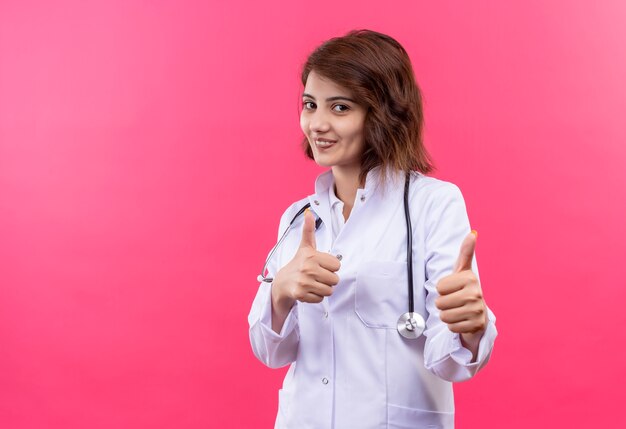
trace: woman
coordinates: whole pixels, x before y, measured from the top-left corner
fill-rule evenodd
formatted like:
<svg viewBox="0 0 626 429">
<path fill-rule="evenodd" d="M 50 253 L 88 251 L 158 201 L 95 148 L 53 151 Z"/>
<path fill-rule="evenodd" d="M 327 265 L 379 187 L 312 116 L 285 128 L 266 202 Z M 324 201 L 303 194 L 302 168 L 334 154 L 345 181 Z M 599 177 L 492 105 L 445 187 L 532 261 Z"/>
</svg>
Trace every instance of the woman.
<svg viewBox="0 0 626 429">
<path fill-rule="evenodd" d="M 423 118 L 421 98 L 406 51 L 391 37 L 363 29 L 325 42 L 310 55 L 302 71 L 303 90 L 301 122 L 306 154 L 328 170 L 316 179 L 315 193 L 291 205 L 282 216 L 279 230 L 280 244 L 270 254 L 249 317 L 251 345 L 256 356 L 272 369 L 291 364 L 280 393 L 276 428 L 451 428 L 455 425 L 452 382 L 469 379 L 488 362 L 496 335 L 495 318 L 482 297 L 474 255 L 476 235 L 470 229 L 462 193 L 454 184 L 426 176 L 433 167 L 422 141 Z"/>
</svg>

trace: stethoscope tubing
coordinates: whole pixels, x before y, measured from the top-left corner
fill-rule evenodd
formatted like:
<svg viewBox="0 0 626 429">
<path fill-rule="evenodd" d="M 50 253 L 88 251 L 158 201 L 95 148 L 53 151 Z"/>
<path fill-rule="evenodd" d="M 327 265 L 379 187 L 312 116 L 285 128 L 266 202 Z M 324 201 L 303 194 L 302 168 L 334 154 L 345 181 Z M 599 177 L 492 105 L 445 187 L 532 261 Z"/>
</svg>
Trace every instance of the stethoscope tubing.
<svg viewBox="0 0 626 429">
<path fill-rule="evenodd" d="M 413 273 L 412 244 L 412 227 L 409 208 L 409 196 L 410 174 L 409 172 L 406 177 L 404 192 L 404 209 L 406 222 L 407 238 L 407 263 L 408 285 L 408 305 L 409 313 L 413 313 L 414 311 Z"/>
<path fill-rule="evenodd" d="M 413 270 L 412 247 L 412 226 L 410 217 L 409 202 L 410 172 L 407 171 L 404 189 L 404 207 L 407 235 L 407 269 L 408 281 L 407 285 L 408 289 L 408 312 L 401 315 L 397 323 L 397 330 L 404 338 L 411 339 L 415 339 L 421 335 L 425 327 L 425 322 L 421 315 L 414 312 Z M 266 260 L 261 273 L 257 278 L 258 281 L 269 283 L 273 282 L 273 277 L 266 277 L 265 274 L 268 264 L 275 252 L 280 246 L 297 218 L 304 213 L 306 209 L 310 208 L 310 203 L 307 203 L 296 213 L 275 246 L 274 246 Z M 315 225 L 316 231 L 322 223 L 321 218 L 317 218 Z"/>
<path fill-rule="evenodd" d="M 272 249 L 266 260 L 261 273 L 257 278 L 258 281 L 263 282 L 270 283 L 274 281 L 273 277 L 266 277 L 265 274 L 268 264 L 276 250 L 279 248 L 282 242 L 286 237 L 288 233 L 296 219 L 306 211 L 306 209 L 310 208 L 310 203 L 307 203 L 297 212 L 291 220 L 287 227 L 280 238 L 276 244 Z M 315 230 L 317 230 L 322 223 L 321 218 L 318 218 L 315 223 Z"/>
</svg>

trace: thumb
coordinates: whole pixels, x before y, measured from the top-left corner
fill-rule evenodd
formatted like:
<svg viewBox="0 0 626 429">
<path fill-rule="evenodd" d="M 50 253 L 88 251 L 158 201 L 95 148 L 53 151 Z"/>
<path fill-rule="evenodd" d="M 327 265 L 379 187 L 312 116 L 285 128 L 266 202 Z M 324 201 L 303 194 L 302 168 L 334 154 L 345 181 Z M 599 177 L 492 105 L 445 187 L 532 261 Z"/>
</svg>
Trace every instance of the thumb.
<svg viewBox="0 0 626 429">
<path fill-rule="evenodd" d="M 454 268 L 454 272 L 457 273 L 461 271 L 468 270 L 472 270 L 472 261 L 474 256 L 476 244 L 477 236 L 477 231 L 472 230 L 465 238 L 461 245 L 459 255 Z"/>
<path fill-rule="evenodd" d="M 302 240 L 301 238 L 300 248 L 307 247 L 311 247 L 316 250 L 315 229 L 315 220 L 314 215 L 307 208 L 304 213 L 304 222 L 302 232 Z"/>
</svg>

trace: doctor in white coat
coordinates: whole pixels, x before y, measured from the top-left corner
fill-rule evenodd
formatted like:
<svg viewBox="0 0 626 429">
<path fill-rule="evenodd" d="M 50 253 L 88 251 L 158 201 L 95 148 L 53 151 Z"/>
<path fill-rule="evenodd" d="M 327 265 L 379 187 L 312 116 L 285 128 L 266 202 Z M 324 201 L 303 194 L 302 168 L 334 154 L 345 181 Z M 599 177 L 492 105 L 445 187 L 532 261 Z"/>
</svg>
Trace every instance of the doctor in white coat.
<svg viewBox="0 0 626 429">
<path fill-rule="evenodd" d="M 330 168 L 316 179 L 315 193 L 291 205 L 280 218 L 279 235 L 287 234 L 267 263 L 267 277 L 273 281 L 261 283 L 249 314 L 250 338 L 254 355 L 270 368 L 290 366 L 279 394 L 279 407 L 275 428 L 303 429 L 454 428 L 454 405 L 452 383 L 471 379 L 488 361 L 496 338 L 495 317 L 483 299 L 474 252 L 477 234 L 470 228 L 463 196 L 456 185 L 425 175 L 433 168 L 421 138 L 423 125 L 421 99 L 406 51 L 391 37 L 363 29 L 326 42 L 310 55 L 302 70 L 303 98 L 301 121 L 306 153 L 320 165 Z M 414 311 L 426 320 L 424 334 L 415 339 L 404 338 L 397 330 L 398 317 L 408 310 L 407 232 L 404 208 L 404 185 L 407 172 L 410 177 L 408 200 L 412 230 Z M 309 202 L 311 208 L 290 223 L 298 211 Z"/>
</svg>

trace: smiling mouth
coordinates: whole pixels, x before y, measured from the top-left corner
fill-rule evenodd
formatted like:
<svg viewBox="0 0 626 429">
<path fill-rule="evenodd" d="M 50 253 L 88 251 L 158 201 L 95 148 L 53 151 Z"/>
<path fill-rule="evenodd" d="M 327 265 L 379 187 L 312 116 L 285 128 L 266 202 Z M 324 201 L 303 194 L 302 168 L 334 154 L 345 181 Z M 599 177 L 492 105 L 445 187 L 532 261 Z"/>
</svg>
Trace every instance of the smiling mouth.
<svg viewBox="0 0 626 429">
<path fill-rule="evenodd" d="M 329 147 L 336 143 L 335 141 L 331 141 L 315 140 L 315 145 L 318 147 L 322 148 Z"/>
</svg>

